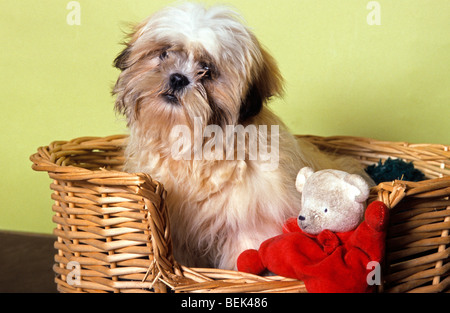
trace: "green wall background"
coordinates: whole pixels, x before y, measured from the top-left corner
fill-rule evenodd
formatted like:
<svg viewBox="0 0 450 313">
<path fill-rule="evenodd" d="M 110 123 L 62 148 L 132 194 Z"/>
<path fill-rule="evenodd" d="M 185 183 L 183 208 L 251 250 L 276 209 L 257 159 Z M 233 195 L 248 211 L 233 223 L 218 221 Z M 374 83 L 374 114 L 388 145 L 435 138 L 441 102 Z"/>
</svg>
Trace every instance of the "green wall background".
<svg viewBox="0 0 450 313">
<path fill-rule="evenodd" d="M 450 2 L 446 0 L 378 0 L 381 25 L 369 25 L 367 19 L 375 12 L 366 0 L 229 0 L 243 15 L 261 41 L 277 59 L 286 81 L 286 97 L 271 102 L 271 106 L 297 134 L 354 135 L 393 141 L 450 144 Z M 126 132 L 125 123 L 113 113 L 113 99 L 110 92 L 118 73 L 112 66 L 112 61 L 119 52 L 127 23 L 136 22 L 170 2 L 159 0 L 80 0 L 80 25 L 68 25 L 73 9 L 66 7 L 70 1 L 56 0 L 30 0 L 12 1 L 0 0 L 0 63 L 1 147 L 0 230 L 11 230 L 50 233 L 54 226 L 51 220 L 50 180 L 46 174 L 32 172 L 29 157 L 37 148 L 56 140 L 65 140 L 83 136 L 104 136 Z"/>
</svg>

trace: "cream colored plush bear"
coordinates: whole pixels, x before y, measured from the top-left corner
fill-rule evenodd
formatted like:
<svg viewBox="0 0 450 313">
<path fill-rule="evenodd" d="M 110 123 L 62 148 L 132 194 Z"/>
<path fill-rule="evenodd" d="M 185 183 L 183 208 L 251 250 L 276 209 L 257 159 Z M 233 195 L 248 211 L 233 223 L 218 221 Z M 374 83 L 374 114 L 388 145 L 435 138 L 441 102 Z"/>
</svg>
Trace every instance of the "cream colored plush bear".
<svg viewBox="0 0 450 313">
<path fill-rule="evenodd" d="M 297 190 L 302 193 L 302 207 L 298 219 L 298 225 L 304 232 L 315 235 L 326 229 L 335 232 L 345 232 L 355 229 L 361 222 L 364 216 L 366 205 L 366 201 L 369 195 L 369 186 L 361 176 L 337 170 L 323 170 L 315 172 L 310 167 L 305 167 L 300 170 L 297 176 L 296 183 Z"/>
</svg>

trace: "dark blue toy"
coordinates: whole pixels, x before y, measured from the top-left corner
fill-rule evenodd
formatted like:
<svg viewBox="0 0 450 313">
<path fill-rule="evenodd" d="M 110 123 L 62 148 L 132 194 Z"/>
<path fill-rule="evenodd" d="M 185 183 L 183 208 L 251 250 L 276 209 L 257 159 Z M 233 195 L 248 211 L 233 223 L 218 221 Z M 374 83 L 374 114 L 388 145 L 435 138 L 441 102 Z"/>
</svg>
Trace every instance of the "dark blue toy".
<svg viewBox="0 0 450 313">
<path fill-rule="evenodd" d="M 376 164 L 367 167 L 366 171 L 373 180 L 378 184 L 382 182 L 386 182 L 395 180 L 416 181 L 421 181 L 425 179 L 425 175 L 419 170 L 415 168 L 412 162 L 406 162 L 400 159 L 394 159 L 388 158 L 383 164 L 381 160 Z"/>
</svg>

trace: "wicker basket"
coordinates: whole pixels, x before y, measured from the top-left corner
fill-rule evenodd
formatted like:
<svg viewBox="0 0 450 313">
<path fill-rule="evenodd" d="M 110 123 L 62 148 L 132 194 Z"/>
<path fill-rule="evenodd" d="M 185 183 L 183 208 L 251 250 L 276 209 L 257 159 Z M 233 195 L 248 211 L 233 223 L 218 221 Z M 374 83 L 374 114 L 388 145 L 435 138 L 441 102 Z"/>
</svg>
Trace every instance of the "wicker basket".
<svg viewBox="0 0 450 313">
<path fill-rule="evenodd" d="M 31 158 L 34 170 L 47 172 L 52 180 L 54 221 L 57 226 L 53 233 L 57 236 L 54 268 L 58 290 L 64 292 L 307 292 L 302 281 L 276 276 L 263 277 L 234 271 L 206 268 L 189 268 L 177 264 L 172 255 L 172 247 L 165 201 L 166 194 L 162 185 L 145 174 L 130 174 L 120 171 L 124 160 L 122 150 L 128 138 L 124 135 L 103 138 L 85 137 L 68 141 L 58 141 L 39 149 Z M 445 292 L 450 290 L 450 157 L 449 146 L 428 144 L 414 145 L 401 142 L 385 142 L 355 137 L 328 137 L 302 136 L 324 150 L 353 156 L 366 166 L 388 158 L 401 158 L 406 161 L 413 161 L 415 166 L 426 174 L 428 180 L 416 183 L 400 181 L 382 183 L 372 189 L 371 197 L 380 199 L 391 208 L 391 218 L 387 241 L 386 258 L 383 268 L 383 281 L 380 292 Z"/>
</svg>

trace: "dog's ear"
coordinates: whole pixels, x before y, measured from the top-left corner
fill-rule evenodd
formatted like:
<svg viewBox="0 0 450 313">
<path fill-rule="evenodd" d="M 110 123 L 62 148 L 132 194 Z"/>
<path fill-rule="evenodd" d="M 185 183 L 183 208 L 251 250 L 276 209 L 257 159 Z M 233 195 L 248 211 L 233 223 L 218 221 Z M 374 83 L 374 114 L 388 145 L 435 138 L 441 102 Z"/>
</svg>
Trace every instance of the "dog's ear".
<svg viewBox="0 0 450 313">
<path fill-rule="evenodd" d="M 283 79 L 277 64 L 275 60 L 264 48 L 260 47 L 261 57 L 261 61 L 256 63 L 257 69 L 256 74 L 251 83 L 245 98 L 243 99 L 240 110 L 239 117 L 239 123 L 242 123 L 248 119 L 258 114 L 261 110 L 265 102 L 272 96 L 281 96 L 283 93 Z"/>
<path fill-rule="evenodd" d="M 120 54 L 114 59 L 113 65 L 118 69 L 122 71 L 122 72 L 119 76 L 113 89 L 112 94 L 117 96 L 115 103 L 115 110 L 117 113 L 125 115 L 129 118 L 128 110 L 129 110 L 125 102 L 125 96 L 128 92 L 125 92 L 128 79 L 124 76 L 125 74 L 125 70 L 130 67 L 129 61 L 131 50 L 130 45 L 126 45 L 126 48 L 122 50 Z"/>
<path fill-rule="evenodd" d="M 114 63 L 114 66 L 122 71 L 126 69 L 129 66 L 127 61 L 129 57 L 130 53 L 130 48 L 128 45 L 115 59 L 113 65 Z"/>
</svg>

